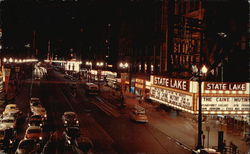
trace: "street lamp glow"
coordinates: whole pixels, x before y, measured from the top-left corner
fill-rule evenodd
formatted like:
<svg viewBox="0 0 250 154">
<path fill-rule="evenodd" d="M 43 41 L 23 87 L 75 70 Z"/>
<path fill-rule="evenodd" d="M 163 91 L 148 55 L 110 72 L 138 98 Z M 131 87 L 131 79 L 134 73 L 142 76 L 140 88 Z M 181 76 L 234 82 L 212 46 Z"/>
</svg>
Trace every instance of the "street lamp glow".
<svg viewBox="0 0 250 154">
<path fill-rule="evenodd" d="M 13 61 L 16 63 L 19 61 L 16 59 Z"/>
<path fill-rule="evenodd" d="M 208 70 L 206 66 L 204 64 L 201 70 L 201 73 L 206 74 Z"/>
<path fill-rule="evenodd" d="M 5 58 L 3 58 L 3 62 L 7 62 L 7 59 Z"/>
<path fill-rule="evenodd" d="M 9 58 L 9 62 L 12 63 L 13 61 L 13 59 L 11 58 Z"/>
<path fill-rule="evenodd" d="M 124 66 L 127 68 L 128 67 L 128 63 L 126 62 Z"/>
<path fill-rule="evenodd" d="M 119 66 L 120 67 L 122 68 L 123 67 L 123 63 L 120 63 Z"/>
</svg>

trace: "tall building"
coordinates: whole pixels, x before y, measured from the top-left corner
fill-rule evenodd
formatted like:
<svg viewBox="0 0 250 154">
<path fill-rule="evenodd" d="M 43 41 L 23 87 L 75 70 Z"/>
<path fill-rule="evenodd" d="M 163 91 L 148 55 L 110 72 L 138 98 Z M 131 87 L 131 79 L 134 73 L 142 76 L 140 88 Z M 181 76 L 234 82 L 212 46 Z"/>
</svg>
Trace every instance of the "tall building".
<svg viewBox="0 0 250 154">
<path fill-rule="evenodd" d="M 242 0 L 236 1 L 230 0 L 222 1 L 180 0 L 176 1 L 172 0 L 155 1 L 137 0 L 132 1 L 126 1 L 121 9 L 120 14 L 121 23 L 119 36 L 118 51 L 119 56 L 117 61 L 126 61 L 130 63 L 133 71 L 148 74 L 152 73 L 166 75 L 178 78 L 186 78 L 188 79 L 192 77 L 192 65 L 206 65 L 210 70 L 208 79 L 219 81 L 243 81 L 247 80 L 248 68 L 248 48 L 246 40 L 248 40 L 248 4 L 247 0 Z M 242 74 L 238 76 L 232 76 L 232 73 Z M 237 9 L 237 11 L 232 11 Z"/>
<path fill-rule="evenodd" d="M 163 40 L 163 36 L 161 30 L 161 9 L 162 1 L 146 1 L 136 0 L 134 1 L 128 1 L 124 2 L 123 6 L 120 11 L 120 17 L 121 21 L 120 26 L 121 27 L 119 35 L 118 50 L 119 58 L 118 62 L 127 61 L 130 65 L 131 71 L 139 73 L 148 74 L 158 72 L 160 65 L 160 59 L 161 43 Z"/>
</svg>

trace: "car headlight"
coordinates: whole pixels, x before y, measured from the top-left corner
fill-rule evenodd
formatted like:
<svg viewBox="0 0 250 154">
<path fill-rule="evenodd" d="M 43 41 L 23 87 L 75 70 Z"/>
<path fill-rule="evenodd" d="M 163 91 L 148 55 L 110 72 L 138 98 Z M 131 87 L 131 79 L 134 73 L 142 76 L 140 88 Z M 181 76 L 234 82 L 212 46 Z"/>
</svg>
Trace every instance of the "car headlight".
<svg viewBox="0 0 250 154">
<path fill-rule="evenodd" d="M 40 126 L 43 126 L 43 124 L 40 124 Z"/>
<path fill-rule="evenodd" d="M 46 118 L 47 116 L 45 113 L 44 117 Z"/>
<path fill-rule="evenodd" d="M 67 124 L 69 122 L 66 121 L 63 123 Z"/>
<path fill-rule="evenodd" d="M 68 144 L 71 144 L 71 141 L 69 140 L 67 140 Z"/>
<path fill-rule="evenodd" d="M 77 119 L 76 123 L 78 124 L 79 122 Z"/>
<path fill-rule="evenodd" d="M 42 137 L 39 137 L 39 140 L 42 140 Z"/>
<path fill-rule="evenodd" d="M 11 145 L 13 142 L 11 139 L 10 141 L 9 141 Z"/>
<path fill-rule="evenodd" d="M 27 125 L 30 126 L 30 124 Z"/>
</svg>

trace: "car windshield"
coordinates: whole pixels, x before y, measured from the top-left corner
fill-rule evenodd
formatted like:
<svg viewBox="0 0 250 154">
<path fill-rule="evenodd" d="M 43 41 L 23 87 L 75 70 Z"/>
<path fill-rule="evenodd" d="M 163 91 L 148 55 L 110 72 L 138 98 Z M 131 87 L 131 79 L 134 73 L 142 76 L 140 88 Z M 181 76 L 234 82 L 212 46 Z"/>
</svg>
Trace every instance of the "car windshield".
<svg viewBox="0 0 250 154">
<path fill-rule="evenodd" d="M 41 119 L 43 118 L 39 115 L 35 115 L 30 118 L 32 119 Z"/>
<path fill-rule="evenodd" d="M 73 119 L 77 116 L 74 114 L 67 114 L 64 116 L 68 119 Z"/>
<path fill-rule="evenodd" d="M 27 140 L 20 142 L 19 147 L 19 149 L 25 149 L 33 147 L 35 143 L 34 140 Z"/>
<path fill-rule="evenodd" d="M 30 134 L 37 133 L 41 133 L 41 130 L 39 129 L 29 129 L 28 132 Z"/>
<path fill-rule="evenodd" d="M 40 106 L 42 105 L 38 102 L 35 102 L 31 105 L 36 106 Z"/>
<path fill-rule="evenodd" d="M 2 123 L 13 123 L 15 121 L 11 119 L 5 119 L 7 120 L 2 120 Z"/>
</svg>

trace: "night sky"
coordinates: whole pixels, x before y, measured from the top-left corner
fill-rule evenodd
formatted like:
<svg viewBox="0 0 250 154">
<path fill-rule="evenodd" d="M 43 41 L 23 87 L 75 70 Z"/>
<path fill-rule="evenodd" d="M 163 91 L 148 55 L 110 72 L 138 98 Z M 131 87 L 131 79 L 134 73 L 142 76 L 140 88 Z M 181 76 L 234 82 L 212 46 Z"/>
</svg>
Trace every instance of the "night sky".
<svg viewBox="0 0 250 154">
<path fill-rule="evenodd" d="M 118 7 L 118 3 L 109 0 L 103 1 L 96 1 L 90 0 L 75 2 L 74 1 L 68 2 L 56 1 L 52 2 L 44 0 L 40 2 L 36 1 L 13 1 L 5 1 L 2 6 L 3 30 L 3 40 L 5 48 L 5 53 L 8 55 L 15 55 L 21 57 L 31 54 L 26 50 L 31 50 L 24 47 L 25 44 L 31 44 L 31 49 L 33 46 L 33 37 L 35 33 L 36 47 L 38 50 L 38 57 L 46 57 L 48 44 L 48 40 L 51 40 L 51 46 L 54 53 L 60 57 L 63 56 L 67 56 L 72 49 L 77 53 L 81 52 L 82 55 L 91 46 L 91 50 L 98 50 L 98 45 L 101 40 L 100 36 L 105 30 L 105 26 L 109 25 L 116 26 L 115 22 L 117 22 Z"/>
</svg>

